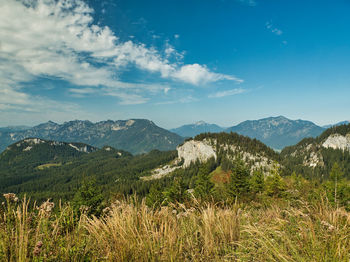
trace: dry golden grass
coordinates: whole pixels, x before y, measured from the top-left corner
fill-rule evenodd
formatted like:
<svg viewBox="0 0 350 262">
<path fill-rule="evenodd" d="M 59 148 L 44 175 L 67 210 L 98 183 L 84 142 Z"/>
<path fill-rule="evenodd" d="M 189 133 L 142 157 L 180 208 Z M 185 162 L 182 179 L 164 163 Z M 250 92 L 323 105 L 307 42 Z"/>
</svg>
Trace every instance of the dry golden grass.
<svg viewBox="0 0 350 262">
<path fill-rule="evenodd" d="M 350 260 L 350 213 L 340 208 L 334 208 L 325 201 L 320 201 L 315 204 L 299 201 L 291 204 L 284 201 L 276 201 L 271 206 L 263 208 L 248 206 L 236 203 L 229 206 L 217 206 L 213 204 L 199 205 L 194 202 L 191 207 L 180 204 L 159 209 L 148 208 L 143 201 L 126 200 L 114 203 L 101 218 L 81 216 L 77 219 L 69 205 L 59 205 L 53 213 L 50 202 L 29 209 L 29 203 L 25 198 L 20 204 L 9 200 L 1 214 L 0 223 L 0 261 L 346 261 Z"/>
</svg>

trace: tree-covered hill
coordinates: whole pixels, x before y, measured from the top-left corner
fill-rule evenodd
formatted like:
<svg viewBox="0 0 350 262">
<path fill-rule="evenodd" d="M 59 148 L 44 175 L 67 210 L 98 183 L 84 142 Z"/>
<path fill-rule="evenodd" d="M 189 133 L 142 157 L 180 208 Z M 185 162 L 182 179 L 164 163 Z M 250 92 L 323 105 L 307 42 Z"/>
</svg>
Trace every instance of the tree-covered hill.
<svg viewBox="0 0 350 262">
<path fill-rule="evenodd" d="M 138 190 L 142 190 L 142 183 L 138 183 L 139 177 L 145 175 L 153 169 L 159 166 L 169 162 L 177 156 L 175 151 L 163 152 L 155 150 L 148 153 L 134 156 L 126 151 L 115 149 L 109 146 L 104 147 L 100 149 L 81 143 L 68 143 L 31 138 L 20 141 L 8 147 L 4 152 L 0 154 L 0 193 L 14 192 L 15 193 L 25 193 L 37 199 L 53 198 L 57 200 L 60 198 L 67 199 L 71 199 L 84 179 L 96 179 L 98 184 L 106 189 L 104 191 L 107 196 L 111 192 L 117 192 L 121 194 L 130 194 Z"/>
<path fill-rule="evenodd" d="M 306 138 L 299 142 L 297 145 L 288 147 L 282 150 L 281 155 L 282 163 L 290 172 L 293 170 L 310 177 L 315 177 L 323 179 L 327 177 L 334 163 L 339 163 L 345 172 L 345 175 L 350 177 L 350 124 L 346 125 L 334 126 L 326 130 L 319 136 L 315 138 Z"/>
</svg>

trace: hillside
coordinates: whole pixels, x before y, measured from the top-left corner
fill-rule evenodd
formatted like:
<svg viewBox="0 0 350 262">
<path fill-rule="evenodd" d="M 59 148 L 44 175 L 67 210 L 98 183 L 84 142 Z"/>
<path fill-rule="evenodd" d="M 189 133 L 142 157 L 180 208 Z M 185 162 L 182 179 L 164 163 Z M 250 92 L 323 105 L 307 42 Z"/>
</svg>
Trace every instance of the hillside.
<svg viewBox="0 0 350 262">
<path fill-rule="evenodd" d="M 227 170 L 233 161 L 240 159 L 244 161 L 251 171 L 261 169 L 265 172 L 269 172 L 279 157 L 277 153 L 259 141 L 233 133 L 220 133 L 218 134 L 201 134 L 177 147 L 177 151 L 162 152 L 158 151 L 151 151 L 150 153 L 133 156 L 129 153 L 122 150 L 118 150 L 108 146 L 98 149 L 85 144 L 50 141 L 39 139 L 26 139 L 9 146 L 0 156 L 0 163 L 3 168 L 0 171 L 0 192 L 28 193 L 39 198 L 43 198 L 50 195 L 55 198 L 60 197 L 69 199 L 84 177 L 96 177 L 98 184 L 103 185 L 106 193 L 111 192 L 126 194 L 136 191 L 141 195 L 147 193 L 150 185 L 154 179 L 160 180 L 167 185 L 172 176 L 177 176 L 181 172 L 190 179 L 193 175 L 189 175 L 193 169 L 214 159 L 217 166 L 224 165 Z M 146 184 L 145 179 L 151 182 Z"/>
<path fill-rule="evenodd" d="M 258 120 L 251 120 L 245 121 L 235 126 L 233 126 L 225 130 L 225 132 L 235 132 L 249 137 L 258 139 L 267 145 L 277 150 L 280 150 L 287 146 L 293 145 L 299 142 L 304 138 L 309 137 L 315 137 L 321 134 L 325 129 L 316 125 L 310 121 L 298 120 L 291 120 L 282 116 L 276 117 L 271 117 Z"/>
<path fill-rule="evenodd" d="M 344 170 L 346 175 L 348 175 L 350 171 L 350 124 L 346 125 L 333 126 L 325 131 L 319 136 L 315 138 L 308 138 L 303 140 L 294 146 L 286 147 L 281 153 L 281 157 L 285 166 L 290 170 L 295 170 L 301 173 L 321 178 L 330 171 L 334 163 L 337 162 L 341 165 Z"/>
<path fill-rule="evenodd" d="M 27 194 L 37 199 L 53 198 L 56 200 L 61 199 L 71 199 L 84 178 L 96 178 L 98 184 L 105 188 L 105 194 L 108 195 L 111 191 L 122 194 L 128 194 L 136 190 L 142 191 L 142 187 L 147 187 L 147 185 L 138 184 L 139 177 L 146 174 L 153 169 L 174 159 L 176 156 L 173 151 L 163 152 L 155 150 L 145 154 L 134 156 L 125 151 L 115 149 L 109 146 L 104 147 L 100 149 L 81 143 L 69 143 L 43 140 L 43 139 L 32 138 L 20 141 L 8 147 L 5 151 L 0 154 L 0 193 L 12 192 L 17 193 Z"/>
<path fill-rule="evenodd" d="M 29 137 L 34 137 L 58 141 L 71 142 L 82 142 L 100 148 L 106 145 L 125 150 L 134 154 L 146 153 L 154 149 L 163 150 L 172 150 L 183 141 L 183 138 L 177 135 L 159 127 L 151 121 L 143 119 L 131 119 L 129 120 L 122 120 L 114 121 L 110 120 L 93 123 L 89 121 L 83 121 L 77 120 L 58 124 L 50 121 L 26 130 L 18 131 L 0 131 L 0 151 L 4 150 L 8 145 Z"/>
<path fill-rule="evenodd" d="M 213 133 L 217 133 L 221 132 L 225 129 L 215 124 L 210 124 L 206 123 L 203 121 L 199 121 L 193 124 L 184 125 L 180 127 L 172 129 L 169 130 L 183 137 L 194 137 L 202 133 L 209 133 L 207 132 Z"/>
<path fill-rule="evenodd" d="M 209 162 L 213 163 L 212 167 L 218 167 L 223 166 L 225 170 L 226 170 L 233 166 L 235 161 L 243 161 L 252 174 L 256 170 L 262 170 L 262 172 L 267 174 L 273 169 L 275 164 L 279 161 L 279 155 L 273 150 L 257 140 L 234 133 L 205 133 L 199 135 L 192 139 L 188 139 L 182 144 L 177 147 L 177 158 L 170 166 L 169 164 L 152 171 L 151 176 L 147 177 L 141 177 L 145 180 L 159 179 L 167 176 L 173 174 L 187 177 L 187 179 L 196 174 L 197 170 L 200 166 L 205 165 Z"/>
</svg>

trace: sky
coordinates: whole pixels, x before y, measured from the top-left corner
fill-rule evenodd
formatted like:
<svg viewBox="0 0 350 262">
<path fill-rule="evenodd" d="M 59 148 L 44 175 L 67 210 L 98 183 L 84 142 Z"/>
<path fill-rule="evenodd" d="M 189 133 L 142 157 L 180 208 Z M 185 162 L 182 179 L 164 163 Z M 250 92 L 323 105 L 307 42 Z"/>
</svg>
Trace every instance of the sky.
<svg viewBox="0 0 350 262">
<path fill-rule="evenodd" d="M 34 125 L 51 120 L 59 123 L 77 119 L 93 121 L 146 118 L 165 128 L 172 128 L 202 120 L 228 127 L 243 121 L 281 115 L 294 119 L 304 119 L 323 125 L 350 119 L 350 0 L 309 0 L 146 0 L 85 0 L 0 0 L 0 126 L 17 125 Z"/>
</svg>

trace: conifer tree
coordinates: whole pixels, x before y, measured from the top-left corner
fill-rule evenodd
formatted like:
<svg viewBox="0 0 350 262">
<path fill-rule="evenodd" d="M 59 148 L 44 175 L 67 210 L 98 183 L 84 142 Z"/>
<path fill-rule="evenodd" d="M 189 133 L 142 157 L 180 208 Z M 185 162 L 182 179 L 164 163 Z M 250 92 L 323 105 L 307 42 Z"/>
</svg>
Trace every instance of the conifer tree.
<svg viewBox="0 0 350 262">
<path fill-rule="evenodd" d="M 205 166 L 200 168 L 196 177 L 195 184 L 194 192 L 196 197 L 198 197 L 202 199 L 208 199 L 210 196 L 214 187 L 214 183 L 211 180 L 210 174 L 210 170 Z"/>
<path fill-rule="evenodd" d="M 104 198 L 102 192 L 101 188 L 97 186 L 96 181 L 96 179 L 92 178 L 88 179 L 86 179 L 83 181 L 81 186 L 76 193 L 73 200 L 73 204 L 79 213 L 80 212 L 82 207 L 86 208 L 87 209 L 87 213 L 88 215 L 92 215 L 99 216 L 101 213 L 103 208 L 103 204 L 102 203 Z"/>
<path fill-rule="evenodd" d="M 334 201 L 337 206 L 337 192 L 339 180 L 340 180 L 344 173 L 342 171 L 338 163 L 336 161 L 333 165 L 333 166 L 330 173 L 330 177 L 333 181 L 334 179 Z"/>
<path fill-rule="evenodd" d="M 250 180 L 250 189 L 253 194 L 258 194 L 263 192 L 265 187 L 264 175 L 261 169 L 260 170 L 256 170 L 254 171 L 252 176 Z"/>
<path fill-rule="evenodd" d="M 231 196 L 235 197 L 244 195 L 245 194 L 249 192 L 249 179 L 250 173 L 248 168 L 247 168 L 242 160 L 238 160 L 236 161 L 235 161 L 233 169 L 231 174 L 230 181 L 228 184 L 228 190 Z"/>
</svg>

